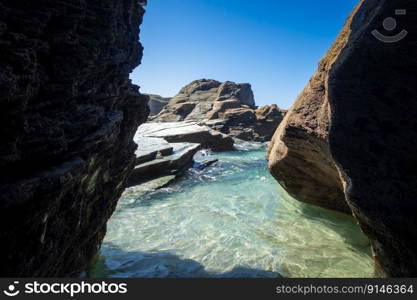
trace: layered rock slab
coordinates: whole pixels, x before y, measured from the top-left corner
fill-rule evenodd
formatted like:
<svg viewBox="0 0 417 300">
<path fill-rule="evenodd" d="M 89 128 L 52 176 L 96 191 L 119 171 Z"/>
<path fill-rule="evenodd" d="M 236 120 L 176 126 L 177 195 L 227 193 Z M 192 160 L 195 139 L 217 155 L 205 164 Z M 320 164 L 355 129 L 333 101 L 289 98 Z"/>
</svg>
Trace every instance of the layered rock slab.
<svg viewBox="0 0 417 300">
<path fill-rule="evenodd" d="M 329 134 L 329 107 L 327 91 L 327 77 L 335 59 L 345 45 L 345 40 L 339 38 L 332 46 L 324 58 L 320 61 L 318 70 L 314 75 L 288 112 L 275 133 L 268 150 L 269 169 L 272 175 L 277 179 L 290 195 L 300 201 L 347 213 L 351 212 L 344 195 L 342 182 L 337 168 L 330 152 L 328 140 Z M 340 37 L 347 36 L 347 31 L 343 30 Z M 347 23 L 351 24 L 351 17 Z"/>
<path fill-rule="evenodd" d="M 141 62 L 142 48 L 138 41 L 139 29 L 144 11 L 140 4 L 145 2 L 132 0 L 114 1 L 107 0 L 97 1 L 74 0 L 62 1 L 0 1 L 0 133 L 2 140 L 0 147 L 0 225 L 2 229 L 0 233 L 0 277 L 40 277 L 77 276 L 86 269 L 98 250 L 106 231 L 106 222 L 113 212 L 126 184 L 127 178 L 135 162 L 133 136 L 139 124 L 145 121 L 148 115 L 147 98 L 139 94 L 137 87 L 130 83 L 129 74 Z"/>
<path fill-rule="evenodd" d="M 172 98 L 161 97 L 163 96 L 152 94 L 143 94 L 149 97 L 149 101 L 148 104 L 150 111 L 150 116 L 154 116 L 160 113 L 162 110 L 168 103 L 171 99 Z"/>
<path fill-rule="evenodd" d="M 319 69 L 294 105 L 275 134 L 269 156 L 271 173 L 297 198 L 303 201 L 305 186 L 322 193 L 332 186 L 345 194 L 345 199 L 362 229 L 370 239 L 378 269 L 391 277 L 413 277 L 417 275 L 417 242 L 416 220 L 412 212 L 417 211 L 415 166 L 417 162 L 414 154 L 417 148 L 417 134 L 415 121 L 417 80 L 415 75 L 417 60 L 414 54 L 417 45 L 412 33 L 417 30 L 412 14 L 417 8 L 416 1 L 401 0 L 393 1 L 365 0 L 358 4 L 336 41 L 320 64 Z M 378 30 L 387 34 L 382 25 L 385 19 L 394 15 L 398 8 L 405 9 L 407 13 L 396 16 L 402 28 L 407 29 L 408 35 L 396 41 L 379 39 L 372 33 Z M 309 192 L 313 200 L 308 202 L 331 208 Z M 341 210 L 343 197 L 327 197 L 340 205 L 334 209 Z M 326 180 L 325 173 L 333 175 Z"/>
</svg>

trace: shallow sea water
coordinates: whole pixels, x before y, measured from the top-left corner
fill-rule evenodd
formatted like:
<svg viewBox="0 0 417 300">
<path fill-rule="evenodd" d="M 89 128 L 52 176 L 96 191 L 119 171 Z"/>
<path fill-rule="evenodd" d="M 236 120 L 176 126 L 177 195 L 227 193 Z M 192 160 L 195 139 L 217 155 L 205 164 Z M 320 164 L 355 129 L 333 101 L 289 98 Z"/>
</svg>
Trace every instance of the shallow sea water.
<svg viewBox="0 0 417 300">
<path fill-rule="evenodd" d="M 351 217 L 298 202 L 290 197 L 268 173 L 264 149 L 253 145 L 245 150 L 215 154 L 220 162 L 203 171 L 190 170 L 187 175 L 168 187 L 143 196 L 133 194 L 122 196 L 116 211 L 108 223 L 108 230 L 98 260 L 90 272 L 90 277 L 300 277 L 375 277 L 369 242 Z"/>
</svg>

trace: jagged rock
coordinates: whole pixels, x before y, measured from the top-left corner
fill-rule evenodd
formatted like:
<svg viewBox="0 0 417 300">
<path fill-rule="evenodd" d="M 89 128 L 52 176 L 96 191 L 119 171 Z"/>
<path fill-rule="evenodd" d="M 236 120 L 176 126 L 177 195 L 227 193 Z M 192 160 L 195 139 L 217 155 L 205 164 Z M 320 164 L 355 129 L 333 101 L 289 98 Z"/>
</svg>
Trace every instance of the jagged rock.
<svg viewBox="0 0 417 300">
<path fill-rule="evenodd" d="M 171 99 L 172 98 L 165 98 L 161 96 L 152 94 L 143 94 L 149 97 L 149 101 L 148 103 L 150 110 L 150 116 L 154 116 L 161 112 L 162 110 L 168 103 Z"/>
<path fill-rule="evenodd" d="M 147 123 L 140 126 L 136 134 L 136 141 L 141 137 L 162 138 L 170 143 L 197 143 L 201 144 L 203 148 L 208 148 L 214 151 L 226 151 L 233 150 L 233 146 L 234 142 L 232 138 L 217 131 L 213 130 L 206 126 L 201 126 L 194 122 L 167 122 L 163 123 Z"/>
<path fill-rule="evenodd" d="M 139 28 L 144 10 L 138 4 L 144 2 L 135 0 L 113 1 L 109 0 L 93 1 L 79 0 L 53 1 L 0 1 L 0 133 L 2 140 L 0 147 L 0 224 L 1 228 L 0 277 L 35 277 L 76 276 L 86 269 L 98 250 L 106 231 L 106 222 L 113 212 L 126 184 L 128 175 L 135 163 L 133 136 L 139 124 L 145 121 L 148 115 L 147 100 L 129 80 L 129 74 L 141 62 L 142 48 L 138 42 Z"/>
<path fill-rule="evenodd" d="M 139 146 L 136 152 L 136 165 L 129 179 L 129 186 L 145 185 L 144 189 L 147 190 L 147 186 L 153 186 L 159 182 L 157 178 L 168 175 L 174 174 L 180 176 L 187 168 L 192 167 L 195 162 L 194 157 L 197 152 L 204 148 L 208 148 L 219 151 L 233 149 L 233 139 L 209 128 L 205 126 L 200 126 L 195 123 L 179 122 L 171 122 L 169 123 L 146 123 L 139 127 L 135 135 L 134 140 Z M 201 163 L 207 166 L 215 162 L 208 160 Z"/>
<path fill-rule="evenodd" d="M 270 106 L 264 106 L 255 110 L 253 109 L 242 107 L 226 109 L 221 113 L 217 113 L 218 119 L 210 120 L 203 123 L 232 137 L 247 141 L 264 142 L 271 140 L 277 127 L 282 121 L 285 115 L 286 111 L 279 109 L 275 104 Z"/>
<path fill-rule="evenodd" d="M 173 98 L 170 101 L 158 115 L 151 119 L 158 122 L 189 121 L 197 121 L 202 125 L 206 125 L 234 137 L 246 140 L 255 141 L 269 141 L 285 114 L 285 110 L 280 110 L 276 105 L 268 106 L 256 110 L 253 92 L 249 84 L 238 84 L 228 81 L 223 83 L 213 80 L 202 79 L 193 82 L 186 86 Z"/>
<path fill-rule="evenodd" d="M 142 163 L 136 165 L 130 176 L 129 181 L 129 186 L 138 185 L 148 181 L 148 178 L 154 179 L 161 176 L 169 174 L 179 174 L 187 168 L 193 165 L 193 157 L 201 148 L 201 144 L 195 143 L 171 143 L 174 152 L 170 155 L 162 156 L 162 155 L 150 161 Z"/>
<path fill-rule="evenodd" d="M 344 191 L 347 202 L 362 229 L 370 239 L 375 257 L 376 266 L 389 276 L 400 277 L 415 277 L 417 273 L 417 223 L 414 213 L 417 209 L 416 193 L 417 137 L 416 112 L 417 60 L 415 56 L 416 43 L 412 33 L 417 31 L 417 24 L 409 14 L 417 9 L 417 2 L 409 0 L 366 0 L 360 2 L 346 23 L 337 40 L 319 66 L 318 71 L 288 114 L 275 135 L 269 156 L 271 171 L 296 197 L 305 194 L 303 185 L 310 186 L 308 197 L 317 192 L 324 196 L 333 183 L 333 190 Z M 388 37 L 405 29 L 409 34 L 398 42 L 384 42 L 374 36 L 376 30 Z M 383 29 L 383 21 L 389 16 L 395 16 L 399 26 L 394 33 Z M 406 9 L 407 14 L 395 15 L 396 9 Z M 343 197 L 333 198 L 342 205 Z"/>
<path fill-rule="evenodd" d="M 173 146 L 162 138 L 158 138 L 146 137 L 141 136 L 136 138 L 134 141 L 139 145 L 135 153 L 136 157 L 136 164 L 139 164 L 154 160 L 158 155 L 165 156 L 169 155 L 173 153 Z"/>
</svg>

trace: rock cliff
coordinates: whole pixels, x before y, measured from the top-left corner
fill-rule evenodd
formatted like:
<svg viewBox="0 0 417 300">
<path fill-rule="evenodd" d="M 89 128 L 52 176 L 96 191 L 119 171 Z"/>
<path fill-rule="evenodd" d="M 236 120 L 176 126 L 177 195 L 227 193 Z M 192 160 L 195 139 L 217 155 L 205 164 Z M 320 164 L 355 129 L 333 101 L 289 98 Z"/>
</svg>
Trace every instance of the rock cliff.
<svg viewBox="0 0 417 300">
<path fill-rule="evenodd" d="M 28 276 L 35 277 L 76 276 L 85 270 L 99 248 L 106 231 L 106 221 L 110 217 L 125 186 L 128 175 L 135 161 L 133 136 L 139 124 L 144 122 L 148 116 L 147 100 L 129 80 L 129 73 L 141 62 L 142 48 L 138 41 L 139 27 L 142 21 L 144 1 L 128 0 L 6 1 L 0 0 L 0 133 L 2 140 L 0 147 L 0 224 L 1 228 L 0 275 L 9 277 Z"/>
<path fill-rule="evenodd" d="M 415 277 L 417 273 L 417 223 L 414 213 L 417 209 L 416 165 L 417 135 L 416 112 L 417 60 L 415 54 L 417 25 L 414 21 L 417 2 L 409 0 L 364 0 L 358 4 L 336 41 L 321 63 L 318 70 L 277 131 L 269 155 L 271 173 L 297 198 L 303 201 L 307 190 L 307 197 L 313 197 L 313 203 L 331 208 L 330 204 L 324 206 L 312 193 L 317 192 L 326 195 L 331 187 L 337 192 L 337 196 L 327 197 L 327 203 L 334 200 L 335 209 L 341 210 L 343 197 L 339 191 L 342 190 L 349 206 L 362 229 L 370 238 L 377 268 L 387 275 L 397 277 Z M 387 26 L 394 23 L 388 17 L 395 18 L 398 26 Z M 315 180 L 310 174 L 317 173 Z M 289 169 L 296 166 L 296 170 Z"/>
</svg>

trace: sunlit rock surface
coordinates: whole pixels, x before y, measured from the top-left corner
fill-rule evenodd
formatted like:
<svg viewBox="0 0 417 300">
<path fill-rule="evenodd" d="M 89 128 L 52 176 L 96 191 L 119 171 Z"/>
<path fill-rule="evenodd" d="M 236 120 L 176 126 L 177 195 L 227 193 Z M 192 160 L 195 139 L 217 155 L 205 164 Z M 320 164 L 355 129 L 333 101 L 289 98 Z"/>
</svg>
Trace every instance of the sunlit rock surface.
<svg viewBox="0 0 417 300">
<path fill-rule="evenodd" d="M 256 107 L 254 95 L 250 84 L 244 83 L 240 84 L 228 81 L 222 83 L 215 80 L 202 79 L 194 81 L 186 86 L 174 97 L 173 97 L 157 116 L 151 118 L 151 120 L 159 122 L 190 121 L 197 122 L 202 125 L 206 125 L 232 137 L 244 140 L 261 142 L 270 141 L 276 129 L 282 120 L 286 112 L 275 105 L 269 105 L 258 108 Z"/>
</svg>

